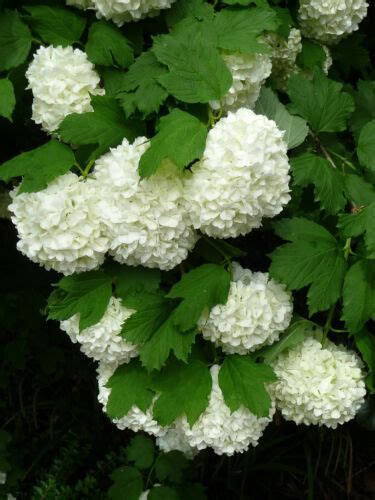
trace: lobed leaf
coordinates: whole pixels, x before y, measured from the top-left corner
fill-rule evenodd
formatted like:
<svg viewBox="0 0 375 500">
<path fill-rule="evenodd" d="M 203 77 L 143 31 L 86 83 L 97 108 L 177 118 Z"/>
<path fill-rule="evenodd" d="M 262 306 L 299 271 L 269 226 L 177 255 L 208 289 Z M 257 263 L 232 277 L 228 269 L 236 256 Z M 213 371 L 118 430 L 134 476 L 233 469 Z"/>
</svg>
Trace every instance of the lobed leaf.
<svg viewBox="0 0 375 500">
<path fill-rule="evenodd" d="M 264 384 L 272 382 L 276 380 L 276 376 L 269 365 L 255 363 L 249 356 L 231 355 L 226 357 L 219 372 L 219 384 L 222 391 L 225 402 L 232 412 L 237 410 L 243 405 L 255 415 L 259 417 L 265 417 L 269 416 L 271 404 L 271 398 Z"/>
<path fill-rule="evenodd" d="M 285 219 L 275 224 L 275 231 L 281 237 L 292 242 L 278 247 L 270 256 L 272 261 L 269 271 L 272 277 L 284 283 L 292 290 L 298 290 L 309 285 L 308 298 L 308 303 L 310 315 L 316 312 L 325 310 L 335 303 L 341 295 L 342 287 L 346 269 L 346 263 L 343 252 L 335 238 L 321 225 L 303 218 L 294 218 L 292 219 Z"/>
<path fill-rule="evenodd" d="M 85 50 L 90 61 L 97 65 L 108 66 L 118 66 L 122 68 L 126 68 L 130 66 L 134 59 L 133 51 L 130 43 L 118 28 L 111 24 L 105 21 L 99 21 L 91 25 L 88 35 L 88 40 L 85 46 Z"/>
<path fill-rule="evenodd" d="M 65 320 L 76 314 L 80 315 L 79 324 L 79 330 L 81 331 L 99 322 L 103 316 L 108 306 L 112 293 L 112 285 L 111 278 L 102 271 L 91 271 L 84 273 L 76 274 L 62 278 L 56 285 L 57 289 L 50 296 L 48 300 L 48 319 Z"/>
<path fill-rule="evenodd" d="M 13 84 L 9 79 L 5 78 L 0 79 L 0 116 L 7 118 L 10 121 L 12 121 L 12 116 L 16 103 L 16 101 Z"/>
<path fill-rule="evenodd" d="M 47 187 L 50 182 L 57 177 L 64 174 L 74 166 L 75 158 L 71 149 L 67 146 L 58 142 L 57 140 L 50 140 L 48 143 L 16 156 L 4 163 L 0 167 L 0 179 L 8 182 L 13 178 L 22 176 L 23 180 L 18 192 L 19 193 L 39 191 Z"/>
<path fill-rule="evenodd" d="M 212 379 L 208 367 L 202 362 L 198 360 L 192 360 L 187 364 L 180 362 L 175 362 L 160 372 L 156 377 L 154 381 L 154 387 L 160 394 L 153 408 L 153 414 L 157 421 L 163 426 L 172 424 L 173 421 L 179 417 L 186 415 L 188 422 L 192 426 L 207 407 L 212 386 Z"/>
<path fill-rule="evenodd" d="M 304 187 L 310 184 L 314 185 L 315 200 L 319 202 L 322 208 L 331 214 L 335 214 L 344 208 L 347 202 L 345 195 L 344 197 L 345 189 L 344 177 L 341 172 L 333 168 L 327 160 L 312 153 L 305 153 L 291 159 L 291 166 L 295 184 Z"/>
<path fill-rule="evenodd" d="M 288 94 L 292 102 L 290 106 L 292 112 L 298 114 L 307 120 L 312 129 L 316 132 L 337 132 L 345 130 L 348 119 L 355 108 L 353 98 L 347 93 L 342 91 L 343 85 L 326 77 L 321 71 L 316 70 L 312 82 L 300 75 L 294 75 L 290 77 L 288 85 Z"/>
<path fill-rule="evenodd" d="M 375 261 L 362 259 L 350 267 L 345 277 L 343 292 L 343 312 L 342 317 L 350 331 L 354 333 L 359 332 L 367 321 L 375 316 Z"/>
<path fill-rule="evenodd" d="M 177 168 L 182 169 L 194 160 L 198 159 L 203 155 L 208 131 L 205 125 L 198 119 L 192 115 L 179 109 L 175 108 L 171 113 L 161 118 L 159 128 L 157 134 L 151 140 L 151 145 L 142 156 L 139 165 L 139 171 L 141 178 L 148 177 L 155 173 L 165 160 L 170 160 Z"/>
<path fill-rule="evenodd" d="M 28 22 L 32 28 L 41 38 L 45 42 L 57 46 L 68 46 L 78 41 L 82 35 L 86 25 L 86 19 L 76 13 L 64 8 L 45 5 L 36 5 L 34 6 L 25 6 L 23 7 L 29 14 Z"/>
<path fill-rule="evenodd" d="M 125 137 L 131 142 L 137 137 L 143 135 L 144 127 L 140 122 L 126 119 L 123 112 L 115 98 L 103 96 L 92 96 L 91 100 L 93 111 L 81 114 L 72 114 L 66 117 L 59 126 L 58 132 L 63 141 L 73 144 L 80 145 L 92 145 L 97 144 L 98 146 L 92 154 L 90 159 L 95 159 L 110 148 L 119 145 Z"/>
<path fill-rule="evenodd" d="M 4 71 L 19 66 L 25 61 L 30 51 L 32 39 L 32 35 L 30 30 L 26 24 L 22 21 L 18 12 L 7 10 L 0 13 L 0 71 Z"/>
</svg>

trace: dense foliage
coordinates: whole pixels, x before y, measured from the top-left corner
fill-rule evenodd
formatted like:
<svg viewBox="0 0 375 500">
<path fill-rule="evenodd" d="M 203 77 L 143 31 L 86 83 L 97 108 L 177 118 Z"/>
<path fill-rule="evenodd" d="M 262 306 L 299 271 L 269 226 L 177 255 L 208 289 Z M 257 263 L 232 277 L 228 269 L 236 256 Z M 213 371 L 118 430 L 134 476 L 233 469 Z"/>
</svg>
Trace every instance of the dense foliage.
<svg viewBox="0 0 375 500">
<path fill-rule="evenodd" d="M 363 0 L 241 0 L 133 0 L 0 1 L 0 124 L 2 140 L 0 174 L 1 260 L 2 274 L 1 291 L 3 423 L 0 432 L 0 494 L 7 498 L 52 498 L 171 499 L 244 497 L 299 498 L 303 491 L 332 498 L 332 484 L 348 472 L 342 491 L 351 493 L 353 482 L 353 435 L 360 442 L 375 425 L 375 339 L 373 331 L 375 316 L 375 75 L 371 58 L 375 45 L 371 24 L 375 10 Z M 269 483 L 254 488 L 253 480 L 262 471 L 285 485 L 275 493 Z M 359 476 L 373 465 L 371 446 L 364 456 L 357 451 Z"/>
</svg>

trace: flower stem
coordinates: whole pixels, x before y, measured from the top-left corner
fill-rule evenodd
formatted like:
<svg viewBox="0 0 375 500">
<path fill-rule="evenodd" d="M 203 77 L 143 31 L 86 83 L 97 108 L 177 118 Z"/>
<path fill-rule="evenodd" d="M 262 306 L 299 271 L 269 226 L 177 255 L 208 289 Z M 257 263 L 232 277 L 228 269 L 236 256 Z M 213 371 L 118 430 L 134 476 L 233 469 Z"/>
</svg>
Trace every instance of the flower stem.
<svg viewBox="0 0 375 500">
<path fill-rule="evenodd" d="M 93 164 L 94 164 L 94 160 L 90 160 L 87 164 L 85 168 L 82 173 L 83 177 L 87 177 L 90 171 Z"/>
<path fill-rule="evenodd" d="M 331 329 L 332 320 L 334 315 L 335 309 L 336 304 L 333 304 L 330 309 L 328 315 L 326 322 L 323 329 L 323 334 L 322 341 L 321 341 L 323 348 L 325 344 L 327 339 L 328 333 Z"/>
</svg>

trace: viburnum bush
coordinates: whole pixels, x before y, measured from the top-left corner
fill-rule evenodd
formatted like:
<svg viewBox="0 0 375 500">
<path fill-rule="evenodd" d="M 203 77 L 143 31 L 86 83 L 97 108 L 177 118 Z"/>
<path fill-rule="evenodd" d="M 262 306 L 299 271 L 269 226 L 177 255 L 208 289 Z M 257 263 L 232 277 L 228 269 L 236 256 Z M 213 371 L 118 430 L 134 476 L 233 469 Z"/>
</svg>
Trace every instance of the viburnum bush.
<svg viewBox="0 0 375 500">
<path fill-rule="evenodd" d="M 206 447 L 218 454 L 232 455 L 257 445 L 276 412 L 296 424 L 336 427 L 354 418 L 375 390 L 375 337 L 371 332 L 375 311 L 375 79 L 360 22 L 366 25 L 368 6 L 365 0 L 227 0 L 222 2 L 197 0 L 71 0 L 43 2 L 0 2 L 0 115 L 10 121 L 21 113 L 26 127 L 39 133 L 32 149 L 19 152 L 0 166 L 0 178 L 9 189 L 0 193 L 18 234 L 17 249 L 35 263 L 60 273 L 46 307 L 48 319 L 59 321 L 61 329 L 97 364 L 98 400 L 117 428 L 150 433 L 162 451 L 180 450 L 190 458 Z M 24 107 L 25 95 L 32 98 L 32 108 Z"/>
</svg>

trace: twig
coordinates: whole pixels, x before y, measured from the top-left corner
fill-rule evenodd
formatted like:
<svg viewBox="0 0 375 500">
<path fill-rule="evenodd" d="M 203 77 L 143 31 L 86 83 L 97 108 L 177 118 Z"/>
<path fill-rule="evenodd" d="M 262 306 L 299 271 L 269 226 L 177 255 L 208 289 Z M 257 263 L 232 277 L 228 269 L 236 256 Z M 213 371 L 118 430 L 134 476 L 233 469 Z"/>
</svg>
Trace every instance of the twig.
<svg viewBox="0 0 375 500">
<path fill-rule="evenodd" d="M 321 151 L 327 160 L 332 166 L 332 167 L 336 169 L 337 167 L 335 163 L 325 147 L 321 142 L 319 138 L 315 133 L 310 130 L 309 131 L 309 135 L 315 140 L 319 147 Z"/>
</svg>

